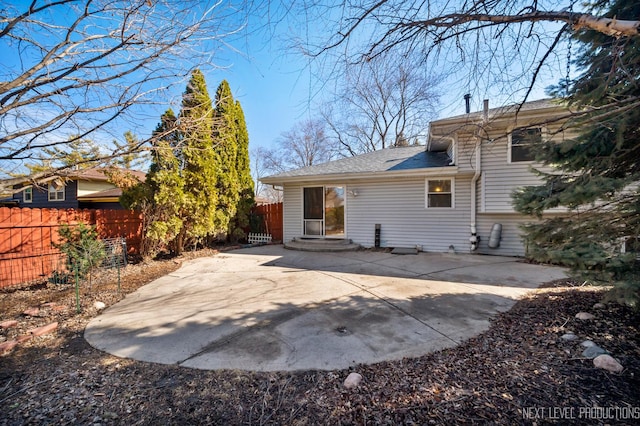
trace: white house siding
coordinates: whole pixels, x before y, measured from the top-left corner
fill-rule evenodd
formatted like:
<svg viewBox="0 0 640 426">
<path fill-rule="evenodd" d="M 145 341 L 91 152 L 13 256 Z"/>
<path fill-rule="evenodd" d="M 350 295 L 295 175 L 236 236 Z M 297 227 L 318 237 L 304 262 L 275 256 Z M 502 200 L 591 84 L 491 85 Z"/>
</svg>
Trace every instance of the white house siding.
<svg viewBox="0 0 640 426">
<path fill-rule="evenodd" d="M 480 244 L 478 248 L 478 253 L 511 256 L 524 256 L 526 253 L 526 247 L 521 238 L 522 232 L 519 226 L 526 223 L 534 222 L 535 218 L 526 217 L 516 214 L 478 214 L 477 219 L 477 228 L 478 234 L 481 238 Z M 488 247 L 490 232 L 495 223 L 502 224 L 502 229 L 501 238 L 499 247 L 494 249 Z"/>
<path fill-rule="evenodd" d="M 302 186 L 298 185 L 285 185 L 283 192 L 283 237 L 284 241 L 290 241 L 294 238 L 302 235 L 302 214 L 303 210 L 302 203 Z"/>
<path fill-rule="evenodd" d="M 469 251 L 470 221 L 470 178 L 455 177 L 454 182 L 455 207 L 451 209 L 425 208 L 425 192 L 426 178 L 421 177 L 414 178 L 372 181 L 326 182 L 327 185 L 345 184 L 347 192 L 345 225 L 347 237 L 365 247 L 374 247 L 375 225 L 381 224 L 381 247 L 420 247 L 425 251 L 443 252 L 453 245 L 457 251 L 464 252 Z M 284 185 L 284 240 L 289 241 L 302 235 L 302 187 L 307 186 L 318 186 L 319 184 Z M 431 177 L 436 180 L 442 177 Z M 354 198 L 353 191 L 358 194 Z"/>
<path fill-rule="evenodd" d="M 479 212 L 496 213 L 510 213 L 514 212 L 511 195 L 516 188 L 529 185 L 535 185 L 540 183 L 540 179 L 529 170 L 532 162 L 508 163 L 507 159 L 508 155 L 506 142 L 503 140 L 491 145 L 484 143 L 482 149 L 482 171 L 483 175 L 481 181 L 481 202 Z"/>
<path fill-rule="evenodd" d="M 78 180 L 77 196 L 85 196 L 93 194 L 101 191 L 108 190 L 116 188 L 116 186 L 110 183 L 103 181 L 88 181 Z"/>
<path fill-rule="evenodd" d="M 349 198 L 347 206 L 348 237 L 366 247 L 374 247 L 375 224 L 381 224 L 381 247 L 420 247 L 425 251 L 444 252 L 452 245 L 459 251 L 467 251 L 469 246 L 470 226 L 470 179 L 457 177 L 454 184 L 455 207 L 451 209 L 433 208 L 429 209 L 425 207 L 425 192 L 426 178 L 380 182 L 354 183 L 352 187 L 357 188 L 358 196 Z"/>
</svg>

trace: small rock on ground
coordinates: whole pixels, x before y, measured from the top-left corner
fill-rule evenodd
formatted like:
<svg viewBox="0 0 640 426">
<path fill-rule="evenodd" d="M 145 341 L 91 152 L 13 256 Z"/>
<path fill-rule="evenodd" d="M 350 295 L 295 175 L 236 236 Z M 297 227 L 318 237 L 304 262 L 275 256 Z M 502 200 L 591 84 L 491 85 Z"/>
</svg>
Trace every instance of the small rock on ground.
<svg viewBox="0 0 640 426">
<path fill-rule="evenodd" d="M 593 359 L 601 355 L 606 354 L 608 354 L 606 350 L 596 345 L 588 347 L 583 351 L 582 355 L 583 357 Z"/>
<path fill-rule="evenodd" d="M 624 368 L 620 363 L 608 354 L 603 354 L 594 358 L 593 362 L 595 367 L 605 369 L 612 372 L 621 372 Z"/>
<path fill-rule="evenodd" d="M 596 345 L 593 341 L 589 340 L 584 340 L 586 341 L 581 342 L 581 346 L 585 347 L 586 348 L 594 346 L 596 346 Z"/>
<path fill-rule="evenodd" d="M 0 322 L 0 329 L 5 329 L 17 326 L 18 325 L 18 321 L 14 320 L 8 320 Z"/>
<path fill-rule="evenodd" d="M 561 339 L 562 339 L 566 341 L 572 341 L 577 339 L 577 336 L 573 333 L 567 333 L 563 335 L 562 334 Z"/>
<path fill-rule="evenodd" d="M 363 378 L 361 374 L 353 372 L 348 375 L 344 382 L 344 387 L 348 389 L 356 388 L 361 382 Z"/>
<path fill-rule="evenodd" d="M 576 314 L 575 318 L 582 320 L 590 320 L 595 318 L 596 317 L 592 314 L 585 312 L 580 312 Z"/>
</svg>

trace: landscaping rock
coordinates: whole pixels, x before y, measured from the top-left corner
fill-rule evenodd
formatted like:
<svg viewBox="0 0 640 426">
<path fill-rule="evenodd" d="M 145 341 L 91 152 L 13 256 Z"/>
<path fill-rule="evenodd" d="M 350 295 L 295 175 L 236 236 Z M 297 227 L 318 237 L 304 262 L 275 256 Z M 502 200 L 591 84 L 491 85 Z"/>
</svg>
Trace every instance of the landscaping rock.
<svg viewBox="0 0 640 426">
<path fill-rule="evenodd" d="M 50 333 L 55 330 L 58 326 L 58 322 L 54 322 L 41 327 L 35 328 L 28 331 L 31 335 L 35 336 L 39 336 Z"/>
<path fill-rule="evenodd" d="M 594 366 L 598 368 L 604 369 L 613 372 L 619 372 L 623 371 L 624 367 L 616 360 L 608 354 L 602 354 L 593 359 Z"/>
<path fill-rule="evenodd" d="M 596 345 L 593 341 L 589 340 L 584 340 L 586 341 L 581 342 L 581 346 L 582 346 L 586 348 L 596 346 Z"/>
<path fill-rule="evenodd" d="M 590 320 L 595 318 L 596 317 L 592 314 L 585 312 L 578 312 L 580 313 L 576 314 L 575 318 L 582 320 Z"/>
<path fill-rule="evenodd" d="M 573 333 L 567 333 L 563 335 L 562 334 L 561 339 L 562 339 L 566 341 L 572 341 L 577 339 L 578 337 Z"/>
<path fill-rule="evenodd" d="M 582 356 L 588 358 L 593 359 L 601 355 L 606 354 L 607 354 L 607 351 L 600 347 L 596 345 L 588 347 L 583 351 Z"/>
<path fill-rule="evenodd" d="M 106 308 L 106 304 L 102 302 L 98 301 L 97 300 L 94 304 L 94 308 L 99 311 L 100 311 Z"/>
<path fill-rule="evenodd" d="M 595 303 L 593 306 L 594 309 L 605 309 L 606 307 L 607 306 L 602 303 Z"/>
<path fill-rule="evenodd" d="M 25 334 L 27 335 L 22 335 L 18 336 L 16 340 L 17 340 L 18 343 L 23 343 L 29 340 L 33 337 L 31 334 Z"/>
<path fill-rule="evenodd" d="M 10 340 L 5 342 L 0 343 L 0 355 L 4 354 L 7 352 L 11 351 L 18 343 L 18 341 L 14 340 Z"/>
<path fill-rule="evenodd" d="M 359 373 L 351 372 L 345 380 L 344 383 L 344 387 L 348 389 L 352 389 L 358 387 L 361 382 L 363 378 Z"/>
<path fill-rule="evenodd" d="M 26 309 L 24 312 L 23 310 L 23 315 L 28 316 L 38 316 L 40 309 L 37 307 L 33 307 Z"/>
<path fill-rule="evenodd" d="M 19 323 L 15 320 L 8 320 L 0 322 L 0 329 L 5 329 L 17 326 L 18 324 Z"/>
</svg>

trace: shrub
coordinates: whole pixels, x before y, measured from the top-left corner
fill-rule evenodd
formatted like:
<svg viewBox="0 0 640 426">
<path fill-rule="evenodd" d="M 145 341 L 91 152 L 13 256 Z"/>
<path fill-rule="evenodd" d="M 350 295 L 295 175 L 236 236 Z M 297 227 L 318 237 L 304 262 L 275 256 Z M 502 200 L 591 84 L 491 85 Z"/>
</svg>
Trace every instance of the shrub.
<svg viewBox="0 0 640 426">
<path fill-rule="evenodd" d="M 67 224 L 61 225 L 59 229 L 60 243 L 55 245 L 62 253 L 66 255 L 66 265 L 69 272 L 73 274 L 77 269 L 78 277 L 83 279 L 96 267 L 103 261 L 106 255 L 104 244 L 98 239 L 98 235 L 94 227 L 80 222 L 77 226 L 71 226 Z"/>
</svg>

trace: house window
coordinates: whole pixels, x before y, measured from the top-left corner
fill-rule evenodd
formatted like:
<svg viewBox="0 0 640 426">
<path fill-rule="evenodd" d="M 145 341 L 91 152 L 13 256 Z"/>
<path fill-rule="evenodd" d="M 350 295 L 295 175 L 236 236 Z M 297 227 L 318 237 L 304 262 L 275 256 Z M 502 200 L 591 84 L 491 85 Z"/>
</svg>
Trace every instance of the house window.
<svg viewBox="0 0 640 426">
<path fill-rule="evenodd" d="M 452 179 L 445 179 L 435 180 L 429 179 L 427 182 L 427 193 L 426 200 L 427 208 L 453 208 L 453 183 Z"/>
<path fill-rule="evenodd" d="M 26 203 L 32 203 L 33 199 L 33 189 L 32 187 L 28 187 L 23 190 L 23 202 Z"/>
<path fill-rule="evenodd" d="M 531 148 L 532 145 L 542 142 L 542 130 L 539 128 L 521 128 L 517 129 L 514 129 L 509 136 L 509 163 L 532 161 L 535 161 L 535 156 Z"/>
<path fill-rule="evenodd" d="M 51 201 L 63 201 L 65 200 L 65 196 L 64 185 L 49 184 L 48 191 L 48 200 Z"/>
</svg>

